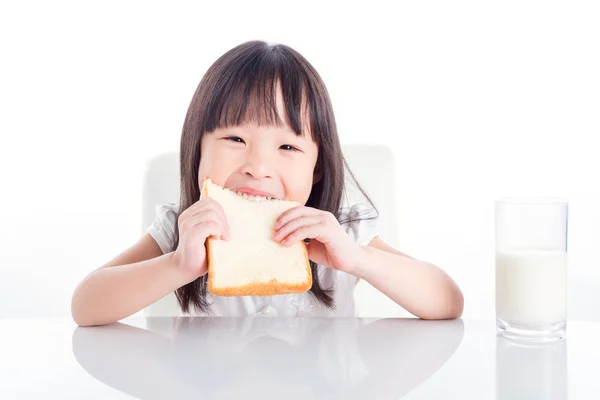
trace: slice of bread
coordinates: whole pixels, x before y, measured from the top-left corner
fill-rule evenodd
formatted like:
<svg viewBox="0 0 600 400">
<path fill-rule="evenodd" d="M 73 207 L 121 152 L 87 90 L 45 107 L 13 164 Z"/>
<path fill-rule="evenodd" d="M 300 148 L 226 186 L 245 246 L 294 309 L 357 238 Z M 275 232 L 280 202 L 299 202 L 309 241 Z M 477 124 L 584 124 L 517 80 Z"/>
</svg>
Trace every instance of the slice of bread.
<svg viewBox="0 0 600 400">
<path fill-rule="evenodd" d="M 230 240 L 221 240 L 209 237 L 206 241 L 208 264 L 208 289 L 211 294 L 219 296 L 269 296 L 278 294 L 299 293 L 308 291 L 312 285 L 312 277 L 305 243 L 301 241 L 289 247 L 284 246 L 272 239 L 276 220 L 285 210 L 301 205 L 295 202 L 243 196 L 233 191 L 215 184 L 208 178 L 204 178 L 201 196 L 213 198 L 223 207 L 230 229 Z"/>
</svg>

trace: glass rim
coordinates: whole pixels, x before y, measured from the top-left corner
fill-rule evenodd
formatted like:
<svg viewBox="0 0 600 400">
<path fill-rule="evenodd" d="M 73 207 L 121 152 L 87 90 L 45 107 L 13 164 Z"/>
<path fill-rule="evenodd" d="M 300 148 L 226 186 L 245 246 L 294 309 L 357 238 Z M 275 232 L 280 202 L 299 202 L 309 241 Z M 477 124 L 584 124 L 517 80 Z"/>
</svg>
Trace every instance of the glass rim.
<svg viewBox="0 0 600 400">
<path fill-rule="evenodd" d="M 568 200 L 564 198 L 558 197 L 547 197 L 525 196 L 518 197 L 505 197 L 496 199 L 496 204 L 524 205 L 564 205 L 568 204 Z"/>
</svg>

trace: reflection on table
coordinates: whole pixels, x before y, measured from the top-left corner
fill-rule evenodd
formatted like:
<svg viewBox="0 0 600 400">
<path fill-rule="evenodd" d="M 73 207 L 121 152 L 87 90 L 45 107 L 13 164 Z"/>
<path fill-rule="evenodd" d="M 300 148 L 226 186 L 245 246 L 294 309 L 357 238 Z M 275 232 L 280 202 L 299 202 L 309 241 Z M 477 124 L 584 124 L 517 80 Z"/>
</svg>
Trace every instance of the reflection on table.
<svg viewBox="0 0 600 400">
<path fill-rule="evenodd" d="M 123 324 L 75 329 L 73 336 L 73 352 L 80 365 L 95 378 L 121 391 L 141 399 L 176 398 L 180 396 L 202 398 L 308 398 L 397 398 L 417 387 L 443 366 L 459 346 L 463 337 L 464 329 L 462 320 L 442 321 L 422 321 L 410 319 L 393 319 L 371 320 L 348 318 L 311 319 L 307 318 L 181 318 L 152 318 L 147 325 L 152 329 L 143 329 Z"/>
<path fill-rule="evenodd" d="M 567 348 L 567 338 L 553 342 L 534 344 L 536 343 L 521 343 L 507 339 L 498 336 L 496 340 L 496 400 L 529 399 L 558 400 L 566 400 L 568 396 Z"/>
</svg>

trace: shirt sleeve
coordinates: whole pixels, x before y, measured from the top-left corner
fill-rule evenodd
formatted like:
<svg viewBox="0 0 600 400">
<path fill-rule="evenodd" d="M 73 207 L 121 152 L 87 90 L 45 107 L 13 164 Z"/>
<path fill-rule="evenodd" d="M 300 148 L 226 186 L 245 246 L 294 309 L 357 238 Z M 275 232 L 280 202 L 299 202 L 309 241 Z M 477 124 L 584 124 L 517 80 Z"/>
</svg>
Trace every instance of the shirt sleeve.
<svg viewBox="0 0 600 400">
<path fill-rule="evenodd" d="M 362 203 L 357 203 L 346 209 L 340 214 L 340 223 L 345 229 L 348 234 L 360 245 L 366 245 L 375 237 L 379 236 L 379 216 L 376 210 L 368 204 Z"/>
<path fill-rule="evenodd" d="M 178 205 L 171 203 L 156 206 L 155 208 L 156 216 L 152 224 L 147 229 L 147 233 L 149 233 L 157 243 L 164 254 L 174 251 L 175 241 L 175 227 L 177 216 Z"/>
</svg>

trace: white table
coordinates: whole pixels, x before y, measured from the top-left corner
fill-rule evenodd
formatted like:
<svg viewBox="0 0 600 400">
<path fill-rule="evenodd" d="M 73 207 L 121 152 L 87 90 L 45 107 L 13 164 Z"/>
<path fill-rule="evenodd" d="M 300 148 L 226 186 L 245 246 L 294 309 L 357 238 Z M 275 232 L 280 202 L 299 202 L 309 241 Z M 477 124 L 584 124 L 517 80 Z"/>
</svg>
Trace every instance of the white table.
<svg viewBox="0 0 600 400">
<path fill-rule="evenodd" d="M 600 322 L 569 322 L 566 340 L 542 346 L 522 346 L 497 337 L 493 321 L 425 321 L 410 319 L 293 319 L 256 317 L 252 318 L 133 318 L 106 327 L 78 328 L 69 319 L 0 319 L 0 399 L 43 398 L 72 399 L 182 399 L 186 398 L 235 399 L 308 399 L 319 398 L 402 399 L 600 399 Z"/>
</svg>

